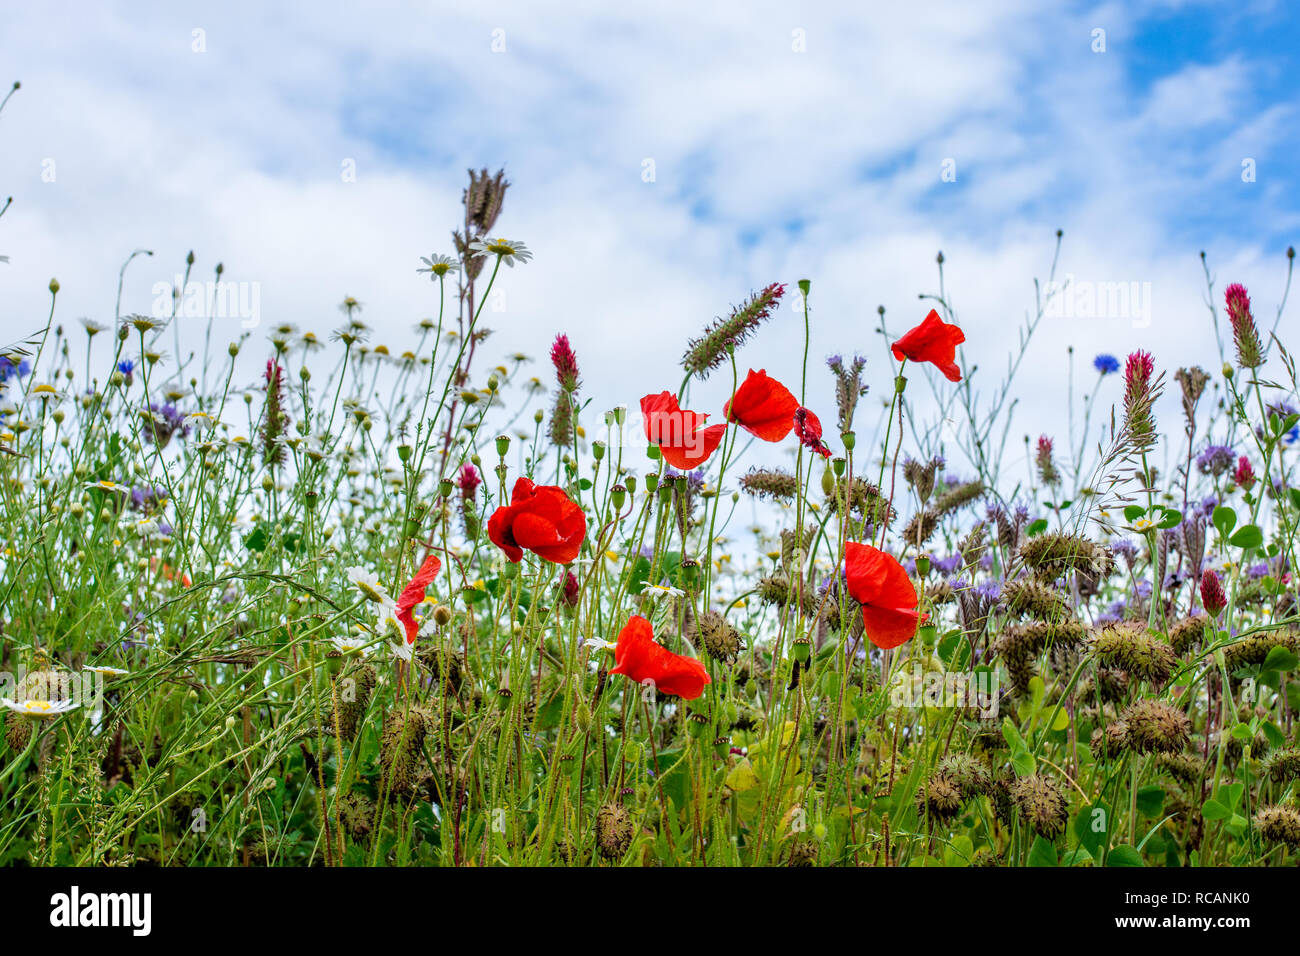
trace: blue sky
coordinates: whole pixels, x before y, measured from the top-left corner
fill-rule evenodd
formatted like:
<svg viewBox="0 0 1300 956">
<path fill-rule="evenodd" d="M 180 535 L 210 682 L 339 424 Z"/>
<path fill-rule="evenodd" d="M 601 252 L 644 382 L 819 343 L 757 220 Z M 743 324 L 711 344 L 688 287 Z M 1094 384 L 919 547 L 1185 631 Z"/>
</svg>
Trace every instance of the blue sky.
<svg viewBox="0 0 1300 956">
<path fill-rule="evenodd" d="M 1296 14 L 1285 2 L 1085 4 L 995 0 L 897 5 L 664 2 L 643 8 L 572 2 L 541 12 L 528 3 L 220 4 L 39 4 L 10 11 L 5 65 L 24 87 L 0 116 L 0 189 L 15 197 L 0 226 L 2 332 L 17 335 L 40 323 L 51 274 L 61 281 L 59 317 L 111 319 L 119 266 L 134 248 L 154 251 L 128 270 L 123 309 L 147 312 L 154 283 L 171 279 L 194 248 L 202 278 L 221 260 L 230 278 L 259 283 L 264 323 L 287 321 L 327 334 L 345 294 L 361 299 L 379 340 L 400 351 L 414 322 L 437 308 L 417 257 L 448 250 L 466 167 L 505 166 L 513 183 L 499 229 L 535 249 L 536 261 L 508 276 L 491 346 L 541 357 L 556 331 L 571 335 L 598 408 L 677 384 L 676 359 L 699 326 L 769 281 L 813 280 L 813 361 L 834 353 L 865 353 L 874 396 L 887 395 L 891 364 L 875 325 L 878 304 L 896 333 L 924 316 L 917 294 L 937 292 L 935 252 L 945 251 L 945 288 L 969 339 L 964 358 L 982 395 L 991 393 L 1051 260 L 1057 227 L 1066 230 L 1059 271 L 1081 284 L 1151 283 L 1148 322 L 1115 315 L 1044 320 L 1021 367 L 1014 434 L 1063 431 L 1067 345 L 1087 363 L 1094 353 L 1152 349 L 1161 368 L 1216 363 L 1198 252 L 1207 250 L 1217 283 L 1246 282 L 1262 315 L 1274 314 L 1285 278 L 1284 250 L 1299 230 Z M 786 309 L 740 358 L 788 379 L 797 378 L 802 319 Z M 814 371 L 811 397 L 829 408 L 830 377 Z M 700 407 L 722 406 L 721 382 L 699 388 Z M 1241 181 L 1244 159 L 1255 160 L 1256 181 Z M 1106 30 L 1106 51 L 1092 50 L 1096 28 Z M 345 161 L 355 162 L 356 182 L 340 179 Z M 918 390 L 918 415 L 934 413 Z"/>
</svg>

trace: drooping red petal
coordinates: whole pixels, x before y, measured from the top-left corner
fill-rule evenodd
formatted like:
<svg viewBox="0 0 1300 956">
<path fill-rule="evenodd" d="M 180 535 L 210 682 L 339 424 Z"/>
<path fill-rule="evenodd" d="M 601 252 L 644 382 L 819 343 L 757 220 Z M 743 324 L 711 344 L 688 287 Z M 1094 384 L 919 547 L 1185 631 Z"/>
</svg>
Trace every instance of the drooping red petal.
<svg viewBox="0 0 1300 956">
<path fill-rule="evenodd" d="M 502 506 L 497 508 L 489 520 L 488 527 L 488 535 L 490 540 L 504 551 L 508 560 L 512 562 L 518 562 L 522 560 L 523 552 L 514 539 L 511 528 L 512 512 L 510 506 Z"/>
<path fill-rule="evenodd" d="M 644 617 L 633 615 L 620 633 L 615 651 L 616 665 L 609 673 L 624 675 L 638 684 L 653 680 L 656 690 L 691 700 L 699 697 L 711 679 L 701 661 L 670 652 L 655 641 L 650 623 Z"/>
<path fill-rule="evenodd" d="M 850 595 L 862 605 L 864 623 L 868 637 L 876 646 L 886 649 L 899 646 L 914 636 L 921 617 L 916 610 L 918 601 L 915 589 L 906 571 L 893 556 L 869 545 L 848 542 L 845 551 L 846 582 Z"/>
<path fill-rule="evenodd" d="M 794 413 L 799 406 L 794 396 L 784 385 L 768 376 L 764 369 L 756 372 L 750 368 L 744 381 L 737 389 L 732 399 L 724 406 L 724 416 L 730 422 L 734 422 L 761 439 L 774 442 L 783 440 L 794 427 Z"/>
<path fill-rule="evenodd" d="M 798 407 L 794 415 L 794 426 L 797 437 L 801 444 L 825 458 L 829 458 L 831 454 L 829 447 L 822 440 L 822 426 L 818 417 L 812 410 L 804 407 Z"/>
<path fill-rule="evenodd" d="M 956 345 L 965 342 L 965 335 L 958 326 L 942 322 L 936 310 L 932 309 L 922 322 L 892 344 L 894 358 L 901 361 L 905 357 L 912 361 L 933 363 L 951 382 L 961 381 L 961 373 L 955 362 Z"/>
<path fill-rule="evenodd" d="M 425 558 L 421 566 L 396 600 L 396 617 L 404 624 L 408 644 L 414 644 L 418 632 L 418 624 L 414 621 L 413 607 L 423 601 L 427 587 L 435 579 L 441 568 L 441 560 L 436 556 L 431 554 Z"/>
<path fill-rule="evenodd" d="M 647 440 L 659 447 L 665 461 L 679 470 L 688 471 L 699 467 L 716 451 L 725 432 L 725 425 L 703 427 L 709 415 L 681 409 L 677 399 L 671 392 L 665 391 L 655 395 L 647 395 L 640 400 Z"/>
</svg>

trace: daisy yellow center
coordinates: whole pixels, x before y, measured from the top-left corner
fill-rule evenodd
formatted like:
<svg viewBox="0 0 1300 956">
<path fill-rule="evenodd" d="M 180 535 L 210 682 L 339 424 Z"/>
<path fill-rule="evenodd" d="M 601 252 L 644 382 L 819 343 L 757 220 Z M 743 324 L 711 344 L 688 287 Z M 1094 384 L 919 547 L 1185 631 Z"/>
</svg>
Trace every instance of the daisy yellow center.
<svg viewBox="0 0 1300 956">
<path fill-rule="evenodd" d="M 28 701 L 24 703 L 24 708 L 29 711 L 46 712 L 50 710 L 51 704 L 47 701 Z"/>
<path fill-rule="evenodd" d="M 365 597 L 376 603 L 383 603 L 384 597 L 376 587 L 365 581 L 360 581 L 356 584 Z"/>
</svg>

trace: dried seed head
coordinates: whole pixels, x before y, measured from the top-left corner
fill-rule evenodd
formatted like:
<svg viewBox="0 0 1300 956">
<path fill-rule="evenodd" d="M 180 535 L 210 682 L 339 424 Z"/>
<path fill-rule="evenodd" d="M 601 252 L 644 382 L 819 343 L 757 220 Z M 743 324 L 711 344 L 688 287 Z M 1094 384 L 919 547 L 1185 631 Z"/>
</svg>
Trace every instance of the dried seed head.
<svg viewBox="0 0 1300 956">
<path fill-rule="evenodd" d="M 1043 621 L 1052 621 L 1061 620 L 1069 615 L 1069 605 L 1065 595 L 1056 589 L 1028 578 L 1020 578 L 1005 585 L 1002 591 L 1002 600 L 1009 611 L 1016 614 L 1027 615 Z"/>
<path fill-rule="evenodd" d="M 631 816 L 625 808 L 616 804 L 606 804 L 598 811 L 596 825 L 596 836 L 597 848 L 602 856 L 610 860 L 620 859 L 627 851 L 633 835 L 633 825 Z"/>
<path fill-rule="evenodd" d="M 1106 626 L 1093 637 L 1092 649 L 1097 658 L 1106 666 L 1119 668 L 1129 674 L 1132 678 L 1158 684 L 1166 682 L 1178 661 L 1172 647 L 1148 633 L 1143 625 L 1129 622 L 1121 622 Z"/>
<path fill-rule="evenodd" d="M 988 766 L 978 758 L 965 754 L 951 754 L 941 760 L 937 766 L 938 772 L 948 775 L 960 789 L 964 796 L 969 797 L 989 793 L 992 788 L 992 777 Z"/>
<path fill-rule="evenodd" d="M 1274 805 L 1261 808 L 1255 816 L 1255 824 L 1261 836 L 1270 843 L 1284 843 L 1293 849 L 1300 849 L 1300 810 L 1288 805 Z"/>
<path fill-rule="evenodd" d="M 927 778 L 918 791 L 917 800 L 918 813 L 923 816 L 927 814 L 941 822 L 949 820 L 959 812 L 963 803 L 963 796 L 961 788 L 952 776 L 940 770 L 937 770 Z"/>
<path fill-rule="evenodd" d="M 1084 569 L 1100 574 L 1108 574 L 1113 566 L 1113 559 L 1104 547 L 1084 537 L 1062 532 L 1040 534 L 1027 540 L 1020 548 L 1019 553 L 1022 559 L 1042 580 L 1054 580 L 1071 570 Z"/>
<path fill-rule="evenodd" d="M 1122 718 L 1128 729 L 1128 745 L 1140 753 L 1179 753 L 1185 749 L 1190 739 L 1191 724 L 1189 718 L 1180 710 L 1165 703 L 1148 698 L 1137 701 L 1125 710 Z"/>
<path fill-rule="evenodd" d="M 385 717 L 381 740 L 380 763 L 383 769 L 383 779 L 394 793 L 403 793 L 411 789 L 418 778 L 423 763 L 422 748 L 427 729 L 427 721 L 422 710 L 412 708 L 409 712 L 402 709 L 394 709 Z"/>
<path fill-rule="evenodd" d="M 692 628 L 695 646 L 700 647 L 712 657 L 717 660 L 729 663 L 733 661 L 743 646 L 739 634 L 717 611 L 710 609 L 702 614 L 693 624 Z"/>
<path fill-rule="evenodd" d="M 1037 833 L 1047 839 L 1053 840 L 1065 831 L 1068 820 L 1068 803 L 1060 785 L 1051 778 L 1036 773 L 1018 780 L 1011 786 L 1011 799 L 1030 827 Z"/>
<path fill-rule="evenodd" d="M 780 501 L 792 501 L 798 496 L 799 486 L 796 478 L 793 474 L 778 468 L 764 469 L 754 468 L 740 479 L 740 484 L 743 491 L 751 496 Z"/>
<path fill-rule="evenodd" d="M 1270 753 L 1264 762 L 1263 769 L 1270 779 L 1279 784 L 1283 784 L 1300 777 L 1300 748 L 1294 747 L 1288 747 Z"/>
</svg>

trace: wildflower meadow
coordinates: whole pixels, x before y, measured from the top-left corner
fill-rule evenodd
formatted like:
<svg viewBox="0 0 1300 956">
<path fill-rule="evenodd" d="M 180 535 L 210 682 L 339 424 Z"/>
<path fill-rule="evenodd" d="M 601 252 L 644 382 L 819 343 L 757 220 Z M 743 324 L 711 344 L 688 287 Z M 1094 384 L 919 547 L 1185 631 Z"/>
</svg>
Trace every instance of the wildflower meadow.
<svg viewBox="0 0 1300 956">
<path fill-rule="evenodd" d="M 344 298 L 332 329 L 274 325 L 221 341 L 210 322 L 191 360 L 172 342 L 180 316 L 111 311 L 100 319 L 63 317 L 53 281 L 46 324 L 8 346 L 0 363 L 4 729 L 0 860 L 46 866 L 511 866 L 1070 867 L 1294 866 L 1300 853 L 1300 697 L 1295 565 L 1297 399 L 1294 360 L 1239 283 L 1209 290 L 1226 343 L 1201 366 L 1171 369 L 1146 350 L 1087 362 L 1095 387 L 1079 429 L 1035 440 L 1029 479 L 999 471 L 1005 411 L 979 403 L 962 363 L 965 334 L 942 299 L 901 319 L 872 314 L 854 353 L 815 361 L 808 350 L 816 281 L 778 281 L 742 297 L 691 340 L 644 359 L 662 368 L 664 390 L 623 407 L 583 387 L 582 336 L 558 330 L 535 378 L 505 329 L 486 328 L 482 305 L 516 270 L 545 268 L 519 239 L 503 238 L 509 181 L 472 171 L 448 249 L 413 261 L 437 309 L 400 343 L 379 344 L 358 302 Z M 914 393 L 932 388 L 967 431 L 954 449 L 912 415 Z M 803 344 L 801 379 L 782 382 L 764 372 L 765 355 L 793 339 Z M 692 400 L 694 384 L 720 378 L 731 398 L 718 408 Z M 811 376 L 833 379 L 834 407 L 803 404 Z M 1158 422 L 1154 406 L 1164 390 L 1181 398 L 1181 418 Z M 767 521 L 748 527 L 738 515 L 746 498 L 760 502 Z M 237 372 L 251 353 L 261 374 Z"/>
<path fill-rule="evenodd" d="M 428 243 L 355 289 L 301 257 L 337 309 L 285 313 L 225 269 L 238 250 L 132 251 L 137 221 L 114 224 L 115 294 L 80 315 L 57 278 L 37 283 L 41 310 L 0 308 L 0 863 L 13 875 L 41 869 L 63 882 L 35 915 L 53 926 L 107 926 L 109 877 L 163 869 L 367 871 L 377 868 L 821 868 L 893 870 L 869 892 L 873 915 L 893 918 L 888 885 L 934 920 L 950 904 L 903 871 L 1065 869 L 1030 886 L 1058 901 L 1124 867 L 1124 889 L 1143 893 L 1139 872 L 1294 869 L 1300 862 L 1300 398 L 1289 304 L 1295 249 L 1267 246 L 1266 273 L 1213 253 L 1185 252 L 1206 308 L 1176 319 L 1193 361 L 1151 333 L 1151 282 L 1124 299 L 1125 347 L 1095 355 L 1069 338 L 1106 306 L 1069 275 L 1070 230 L 1033 233 L 1044 272 L 998 292 L 1011 319 L 973 321 L 944 254 L 926 245 L 924 285 L 878 306 L 873 276 L 916 259 L 916 244 L 898 243 L 833 326 L 821 296 L 856 260 L 827 253 L 825 272 L 781 274 L 756 250 L 743 285 L 698 268 L 713 303 L 685 336 L 625 328 L 621 306 L 581 287 L 554 307 L 494 308 L 522 282 L 557 266 L 542 234 L 565 223 L 519 201 L 558 186 L 479 159 L 445 198 L 457 219 L 427 225 Z M 349 922 L 356 897 L 322 893 L 287 924 Z M 373 288 L 417 288 L 422 311 L 396 316 L 366 301 Z M 0 283 L 9 291 L 22 252 L 0 207 Z M 592 361 L 597 331 L 629 342 L 614 373 Z M 646 225 L 645 240 L 688 262 L 701 246 Z M 1012 894 L 967 882 L 957 891 L 980 913 Z M 615 241 L 608 221 L 576 213 L 592 245 Z M 425 884 L 365 900 L 424 907 Z M 1169 901 L 1132 894 L 1101 905 L 1098 915 Z M 220 885 L 241 907 L 262 895 L 235 875 Z M 146 269 L 178 278 L 148 297 L 134 280 Z M 12 104 L 29 93 L 16 82 L 0 102 L 0 143 Z M 259 181 L 239 180 L 249 205 L 230 214 L 255 219 Z M 1048 329 L 1062 341 L 1046 361 L 1031 350 Z M 633 374 L 654 384 L 610 391 L 611 374 Z M 303 188 L 303 216 L 336 198 Z M 703 199 L 686 231 L 706 230 Z M 436 161 L 480 146 L 468 136 Z M 63 157 L 64 179 L 89 174 Z M 802 235 L 791 215 L 779 241 Z"/>
</svg>

